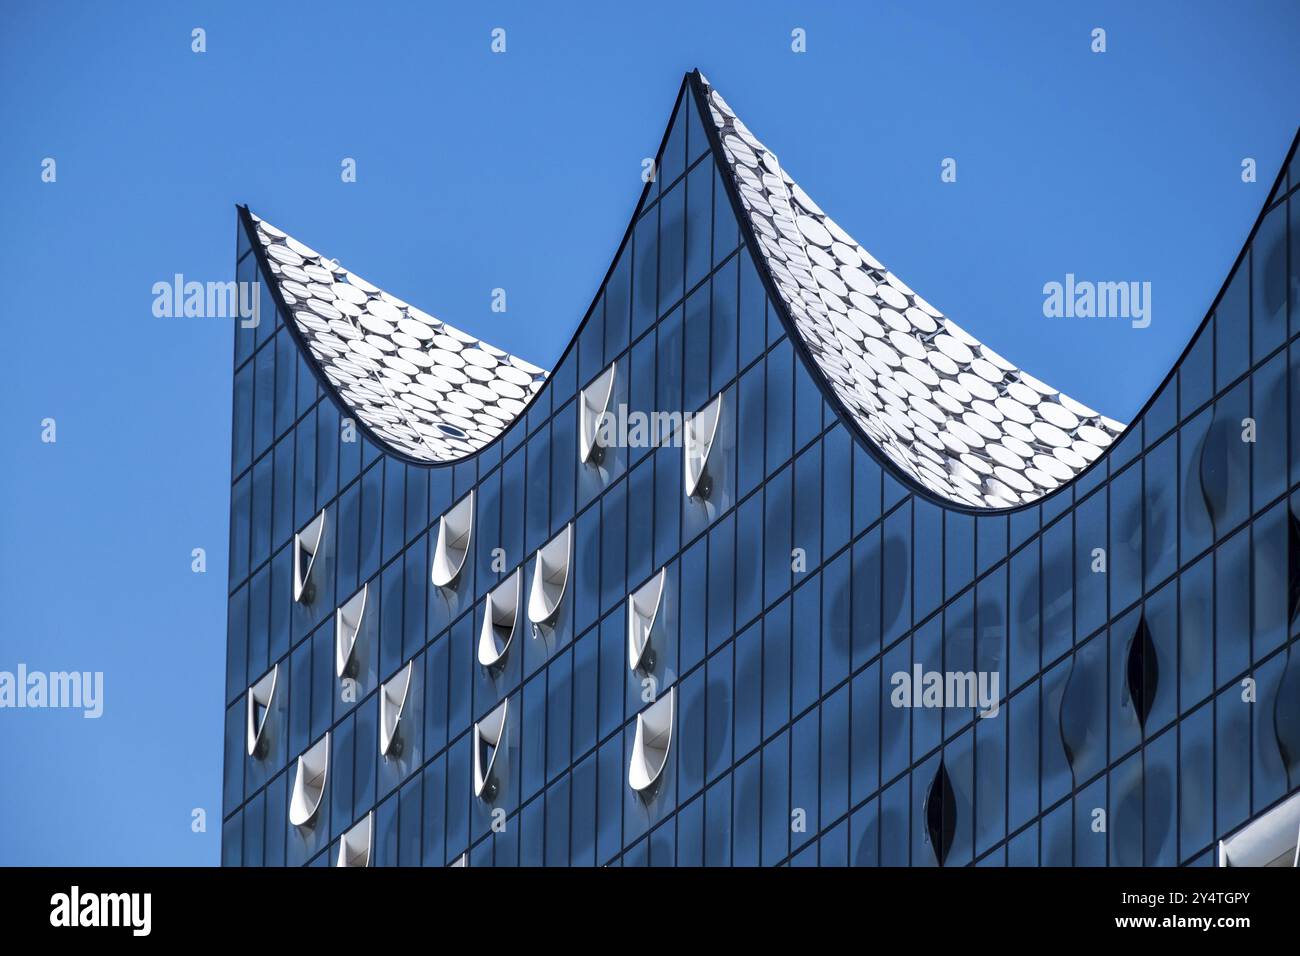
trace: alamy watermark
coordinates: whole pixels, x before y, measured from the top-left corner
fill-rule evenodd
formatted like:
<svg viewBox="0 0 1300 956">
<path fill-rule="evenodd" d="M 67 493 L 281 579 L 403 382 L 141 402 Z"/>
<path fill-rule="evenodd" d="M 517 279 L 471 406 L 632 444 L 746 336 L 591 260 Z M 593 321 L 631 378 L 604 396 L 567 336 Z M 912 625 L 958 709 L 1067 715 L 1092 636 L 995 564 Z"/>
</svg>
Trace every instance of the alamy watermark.
<svg viewBox="0 0 1300 956">
<path fill-rule="evenodd" d="M 55 893 L 50 900 L 51 910 L 49 920 L 51 926 L 58 928 L 129 928 L 134 936 L 149 936 L 151 931 L 151 910 L 152 896 L 150 892 L 109 893 L 82 892 L 79 886 L 73 885 L 67 893 Z"/>
<path fill-rule="evenodd" d="M 684 444 L 685 427 L 695 417 L 695 413 L 629 410 L 625 404 L 619 404 L 615 410 L 602 412 L 597 423 L 596 434 L 597 442 L 603 447 L 621 447 L 626 448 L 660 446 L 679 447 Z"/>
<path fill-rule="evenodd" d="M 183 274 L 176 273 L 171 282 L 163 281 L 155 282 L 151 288 L 154 299 L 152 309 L 154 317 L 239 318 L 241 328 L 256 328 L 260 322 L 260 283 L 256 281 L 186 281 Z"/>
<path fill-rule="evenodd" d="M 16 672 L 0 671 L 0 709 L 81 709 L 83 718 L 96 719 L 103 714 L 103 672 L 53 672 L 29 671 L 25 663 L 18 663 Z"/>
<path fill-rule="evenodd" d="M 1067 273 L 1064 282 L 1050 281 L 1043 285 L 1044 302 L 1043 315 L 1050 318 L 1130 318 L 1132 328 L 1147 328 L 1151 321 L 1151 283 L 1147 281 L 1096 282 L 1089 280 L 1077 280 L 1073 273 Z"/>
<path fill-rule="evenodd" d="M 890 695 L 891 705 L 897 708 L 978 708 L 980 718 L 996 717 L 1000 709 L 1000 676 L 998 671 L 975 671 L 955 672 L 925 671 L 920 663 L 915 663 L 911 671 L 897 671 L 889 678 L 893 689 Z"/>
</svg>

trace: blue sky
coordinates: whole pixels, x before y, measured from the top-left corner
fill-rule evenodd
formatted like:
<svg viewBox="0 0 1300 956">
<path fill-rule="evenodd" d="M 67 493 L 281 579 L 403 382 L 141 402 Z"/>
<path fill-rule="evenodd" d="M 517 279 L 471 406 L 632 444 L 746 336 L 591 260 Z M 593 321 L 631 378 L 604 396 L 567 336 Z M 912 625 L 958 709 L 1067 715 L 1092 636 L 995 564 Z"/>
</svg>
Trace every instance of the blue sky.
<svg viewBox="0 0 1300 956">
<path fill-rule="evenodd" d="M 0 669 L 104 671 L 104 717 L 86 721 L 77 712 L 0 710 L 0 863 L 216 863 L 219 835 L 232 327 L 221 319 L 155 319 L 150 287 L 178 272 L 200 281 L 232 279 L 237 201 L 389 291 L 499 346 L 547 367 L 558 357 L 608 266 L 639 192 L 641 159 L 656 148 L 682 74 L 698 65 L 816 202 L 912 287 L 1010 360 L 1115 418 L 1131 418 L 1184 346 L 1244 240 L 1298 124 L 1300 6 L 1293 3 L 835 3 L 482 4 L 370 3 L 260 4 L 233 2 L 104 4 L 8 2 L 0 13 L 0 279 L 6 292 L 7 411 L 0 419 Z M 1082 278 L 1152 282 L 1152 326 L 1137 331 L 1121 320 L 1044 319 L 1042 286 L 1071 272 Z M 209 573 L 191 573 L 192 548 L 207 548 Z M 509 312 L 489 310 L 494 287 L 508 289 Z M 1107 30 L 1107 53 L 1089 52 L 1092 28 Z M 492 28 L 506 29 L 507 53 L 489 52 Z M 1242 158 L 1258 161 L 1258 183 L 1241 182 Z M 939 181 L 943 158 L 957 159 L 957 183 Z M 357 183 L 340 182 L 342 158 L 357 160 Z M 208 810 L 207 833 L 191 832 L 192 809 Z M 207 53 L 191 52 L 192 28 L 206 29 Z M 42 419 L 57 420 L 57 443 L 41 442 Z M 793 28 L 806 30 L 807 53 L 790 51 Z M 57 182 L 41 182 L 43 158 L 57 160 Z"/>
</svg>

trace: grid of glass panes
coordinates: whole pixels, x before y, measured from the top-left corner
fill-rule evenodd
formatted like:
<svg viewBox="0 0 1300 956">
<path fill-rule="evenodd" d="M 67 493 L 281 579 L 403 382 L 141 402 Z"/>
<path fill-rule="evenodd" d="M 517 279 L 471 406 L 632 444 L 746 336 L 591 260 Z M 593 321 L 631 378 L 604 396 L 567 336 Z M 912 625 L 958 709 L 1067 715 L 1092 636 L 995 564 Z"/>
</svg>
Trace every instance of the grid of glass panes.
<svg viewBox="0 0 1300 956">
<path fill-rule="evenodd" d="M 934 864 L 922 807 L 941 760 L 954 789 L 957 823 L 946 864 L 1208 864 L 1214 841 L 1300 785 L 1300 662 L 1288 668 L 1289 491 L 1300 481 L 1300 416 L 1287 417 L 1300 371 L 1296 198 L 1276 202 L 1216 313 L 1167 387 L 1106 461 L 1063 494 L 1012 516 L 967 516 L 908 494 L 845 430 L 794 353 L 746 251 L 688 93 L 630 237 L 578 339 L 524 419 L 479 457 L 453 467 L 405 466 L 362 438 L 341 442 L 340 411 L 320 390 L 279 319 L 237 334 L 223 852 L 225 864 L 331 864 L 339 836 L 374 809 L 376 865 L 515 864 Z M 577 462 L 575 395 L 613 361 L 629 408 L 694 411 L 720 392 L 731 442 L 711 508 L 684 498 L 680 447 L 619 449 L 600 473 Z M 625 596 L 664 566 L 675 601 L 677 723 L 661 794 L 647 805 L 625 782 L 642 684 L 627 668 Z M 549 642 L 525 638 L 496 678 L 474 660 L 484 595 L 572 520 L 571 617 Z M 999 672 L 1000 714 L 890 706 L 891 674 L 922 670 Z M 471 726 L 507 695 L 519 732 L 517 764 L 494 805 L 506 811 L 503 827 L 471 792 Z M 367 582 L 374 639 L 353 700 L 341 698 L 334 670 L 333 610 Z M 477 493 L 474 544 L 455 593 L 434 590 L 427 571 L 439 515 L 472 489 Z M 329 730 L 332 746 L 328 788 L 314 829 L 291 828 L 285 816 L 295 757 Z M 278 662 L 287 724 L 262 760 L 244 755 L 244 691 Z M 377 686 L 414 660 L 405 771 L 377 754 Z M 291 602 L 291 537 L 323 508 L 328 513 L 316 601 L 308 608 Z M 1153 637 L 1159 678 L 1142 726 L 1125 687 L 1125 660 L 1140 617 Z M 241 233 L 238 278 L 255 278 L 256 264 Z M 1239 440 L 1245 418 L 1255 420 L 1256 442 Z M 492 567 L 495 547 L 507 555 L 504 573 Z"/>
</svg>

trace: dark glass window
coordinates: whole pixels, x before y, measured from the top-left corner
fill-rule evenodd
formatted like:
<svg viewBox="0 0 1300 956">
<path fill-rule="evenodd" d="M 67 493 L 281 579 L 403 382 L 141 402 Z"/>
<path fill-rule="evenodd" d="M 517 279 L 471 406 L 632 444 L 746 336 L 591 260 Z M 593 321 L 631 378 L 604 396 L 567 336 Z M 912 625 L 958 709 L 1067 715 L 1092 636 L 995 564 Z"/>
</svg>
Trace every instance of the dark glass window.
<svg viewBox="0 0 1300 956">
<path fill-rule="evenodd" d="M 1250 260 L 1252 282 L 1251 303 L 1251 342 L 1254 362 L 1259 362 L 1284 342 L 1287 331 L 1287 291 L 1288 279 L 1286 222 L 1287 208 L 1284 204 L 1276 207 L 1264 218 L 1254 239 Z"/>
<path fill-rule="evenodd" d="M 1216 310 L 1215 367 L 1215 386 L 1217 390 L 1223 390 L 1245 372 L 1249 361 L 1249 336 L 1245 331 L 1249 327 L 1251 258 L 1249 253 L 1239 265 L 1220 301 Z"/>
<path fill-rule="evenodd" d="M 791 487 L 792 469 L 787 468 L 769 480 L 765 488 L 765 515 L 764 528 L 765 558 L 764 588 L 765 602 L 770 603 L 790 588 L 792 568 L 791 527 Z"/>
<path fill-rule="evenodd" d="M 683 299 L 685 212 L 685 185 L 679 183 L 660 198 L 659 204 L 659 303 L 661 311 Z M 661 180 L 663 186 L 668 187 L 668 180 Z"/>
<path fill-rule="evenodd" d="M 693 289 L 712 267 L 711 245 L 714 167 L 705 161 L 694 167 L 687 176 L 686 271 L 686 289 Z"/>
<path fill-rule="evenodd" d="M 711 287 L 712 295 L 711 338 L 710 353 L 710 395 L 718 393 L 734 378 L 737 370 L 737 325 L 738 291 L 737 258 L 731 258 L 713 276 Z"/>
</svg>

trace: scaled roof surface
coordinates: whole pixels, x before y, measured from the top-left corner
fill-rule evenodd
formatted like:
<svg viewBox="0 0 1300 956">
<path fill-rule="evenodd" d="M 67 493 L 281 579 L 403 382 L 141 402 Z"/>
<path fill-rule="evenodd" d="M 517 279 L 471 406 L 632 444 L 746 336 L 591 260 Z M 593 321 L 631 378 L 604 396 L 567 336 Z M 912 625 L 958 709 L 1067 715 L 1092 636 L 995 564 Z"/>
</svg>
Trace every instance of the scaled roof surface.
<svg viewBox="0 0 1300 956">
<path fill-rule="evenodd" d="M 270 270 L 297 329 L 318 366 L 356 416 L 393 449 L 422 462 L 451 462 L 469 456 L 492 442 L 520 414 L 545 381 L 545 371 L 445 323 L 374 286 L 254 215 L 256 233 Z"/>
<path fill-rule="evenodd" d="M 934 496 L 975 509 L 1002 509 L 1027 504 L 1071 481 L 1112 444 L 1125 426 L 1046 385 L 979 342 L 909 288 L 821 210 L 742 123 L 715 89 L 697 72 L 688 81 L 707 107 L 717 138 L 716 161 L 730 176 L 755 256 L 775 287 L 788 322 L 816 364 L 810 371 L 835 398 L 861 434 L 900 471 Z M 547 373 L 437 319 L 379 289 L 253 215 L 262 252 L 298 332 L 318 366 L 353 413 L 395 452 L 424 463 L 452 462 L 470 456 L 499 437 L 542 387 Z"/>
<path fill-rule="evenodd" d="M 788 314 L 837 398 L 878 448 L 905 473 L 932 493 L 973 507 L 1005 508 L 1028 503 L 1069 481 L 1101 455 L 1125 427 L 1020 370 L 960 328 L 888 270 L 819 208 L 736 116 L 719 93 L 701 78 L 713 124 L 720 135 L 724 166 L 730 170 L 751 229 Z"/>
</svg>

